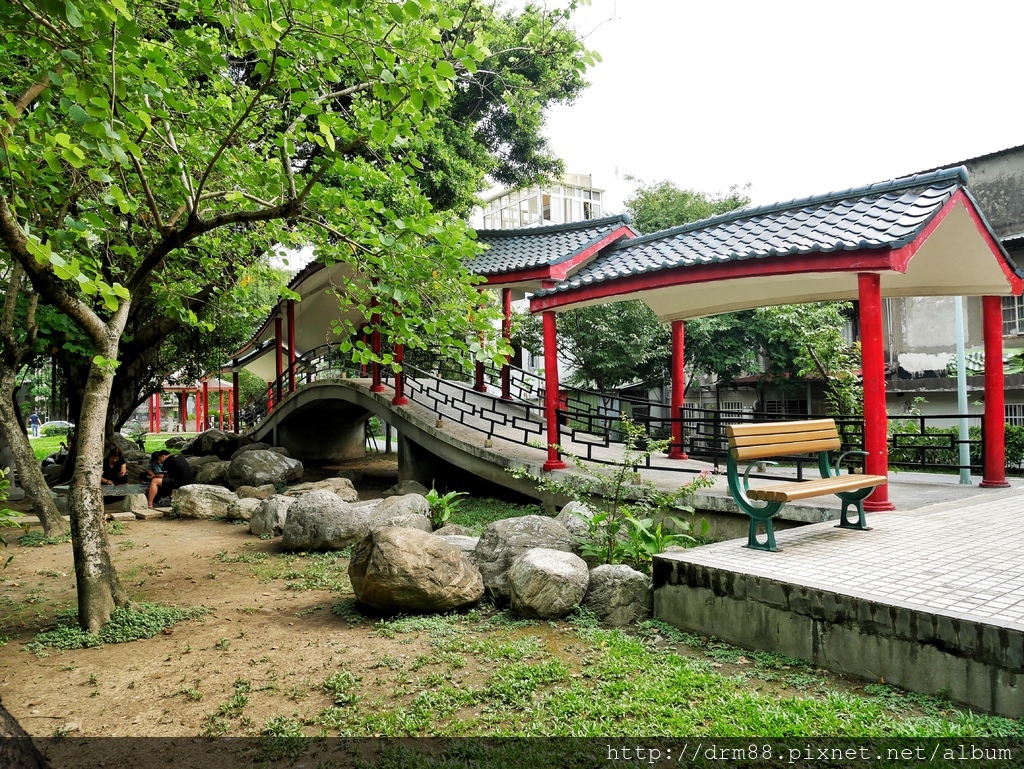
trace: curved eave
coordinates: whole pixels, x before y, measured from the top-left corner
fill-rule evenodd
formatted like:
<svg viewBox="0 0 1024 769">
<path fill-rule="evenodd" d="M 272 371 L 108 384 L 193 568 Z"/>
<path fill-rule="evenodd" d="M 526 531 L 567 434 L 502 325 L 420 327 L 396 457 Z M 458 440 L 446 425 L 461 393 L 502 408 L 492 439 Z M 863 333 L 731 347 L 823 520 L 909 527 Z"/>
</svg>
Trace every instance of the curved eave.
<svg viewBox="0 0 1024 769">
<path fill-rule="evenodd" d="M 962 190 L 955 193 L 911 242 L 900 247 L 754 258 L 709 265 L 671 268 L 560 289 L 531 300 L 531 311 L 559 311 L 637 298 L 645 302 L 664 322 L 769 306 L 858 298 L 858 272 L 879 272 L 883 296 L 895 297 L 941 295 L 1020 295 L 1024 282 L 970 199 Z"/>
<path fill-rule="evenodd" d="M 624 239 L 636 238 L 639 233 L 630 226 L 624 225 L 595 240 L 579 251 L 565 255 L 549 263 L 526 269 L 481 275 L 485 278 L 485 286 L 492 288 L 515 288 L 530 292 L 538 290 L 545 286 L 563 281 L 590 262 L 604 249 Z M 521 237 L 522 231 L 517 231 Z"/>
</svg>

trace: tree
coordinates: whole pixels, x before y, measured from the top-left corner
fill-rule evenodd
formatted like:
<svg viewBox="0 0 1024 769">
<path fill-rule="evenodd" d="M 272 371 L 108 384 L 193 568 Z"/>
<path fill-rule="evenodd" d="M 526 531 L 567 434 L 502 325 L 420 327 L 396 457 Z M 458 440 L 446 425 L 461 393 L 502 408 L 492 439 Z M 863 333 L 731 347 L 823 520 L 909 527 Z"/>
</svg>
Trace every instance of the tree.
<svg viewBox="0 0 1024 769">
<path fill-rule="evenodd" d="M 634 226 L 643 233 L 650 233 L 681 226 L 750 205 L 750 198 L 734 185 L 726 195 L 708 193 L 678 188 L 673 182 L 666 180 L 653 183 L 647 183 L 628 175 L 627 180 L 638 181 L 639 185 L 624 203 L 633 220 Z M 749 184 L 742 189 L 748 189 Z"/>
<path fill-rule="evenodd" d="M 446 330 L 456 345 L 490 327 L 494 313 L 477 308 L 476 280 L 461 265 L 473 248 L 464 223 L 433 212 L 417 181 L 418 154 L 454 93 L 477 72 L 490 51 L 470 27 L 456 35 L 471 14 L 430 0 L 343 2 L 316 0 L 216 3 L 211 0 L 185 0 L 174 6 L 99 0 L 14 0 L 0 47 L 0 77 L 4 85 L 0 154 L 4 177 L 0 200 L 0 241 L 43 300 L 60 310 L 86 334 L 92 347 L 77 421 L 78 451 L 69 496 L 81 626 L 96 632 L 128 598 L 110 560 L 102 514 L 99 472 L 113 378 L 120 366 L 131 365 L 121 348 L 134 313 L 146 319 L 149 300 L 162 316 L 202 325 L 194 301 L 232 269 L 230 255 L 265 254 L 275 247 L 313 244 L 319 260 L 344 263 L 350 276 L 337 292 L 346 306 L 361 311 L 368 329 L 378 302 L 381 328 L 400 344 L 422 346 L 424 335 Z M 399 188 L 400 211 L 370 194 L 387 185 Z M 373 352 L 359 341 L 345 342 L 356 360 L 370 361 Z M 338 331 L 358 339 L 356 323 L 338 323 Z M 499 356 L 505 350 L 494 344 L 477 354 Z M 585 67 L 585 53 L 579 49 L 575 67 Z M 546 31 L 540 28 L 532 44 L 539 47 Z"/>
</svg>

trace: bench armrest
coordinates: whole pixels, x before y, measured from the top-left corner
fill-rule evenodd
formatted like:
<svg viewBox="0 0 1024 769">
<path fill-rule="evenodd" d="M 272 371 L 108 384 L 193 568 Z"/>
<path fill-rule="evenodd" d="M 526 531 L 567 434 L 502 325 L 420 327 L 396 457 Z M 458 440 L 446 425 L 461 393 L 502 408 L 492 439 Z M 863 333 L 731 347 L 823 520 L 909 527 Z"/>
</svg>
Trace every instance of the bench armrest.
<svg viewBox="0 0 1024 769">
<path fill-rule="evenodd" d="M 869 452 L 861 450 L 850 450 L 839 455 L 834 464 L 835 475 L 838 476 L 841 474 L 841 464 L 845 457 L 851 455 L 868 456 Z"/>
<path fill-rule="evenodd" d="M 742 477 L 743 487 L 744 492 L 749 491 L 749 475 L 755 466 L 762 465 L 778 466 L 778 462 L 765 460 L 763 461 L 756 461 L 753 463 L 748 465 Z"/>
</svg>

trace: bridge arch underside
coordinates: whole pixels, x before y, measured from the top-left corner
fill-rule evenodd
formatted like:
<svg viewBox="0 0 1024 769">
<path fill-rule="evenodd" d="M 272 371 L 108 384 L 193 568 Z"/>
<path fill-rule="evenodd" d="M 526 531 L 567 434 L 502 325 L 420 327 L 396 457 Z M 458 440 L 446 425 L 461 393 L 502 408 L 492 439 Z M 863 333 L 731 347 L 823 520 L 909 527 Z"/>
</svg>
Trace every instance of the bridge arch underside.
<svg viewBox="0 0 1024 769">
<path fill-rule="evenodd" d="M 365 423 L 372 416 L 377 416 L 398 431 L 398 480 L 414 480 L 429 488 L 433 486 L 442 492 L 458 490 L 481 496 L 497 495 L 547 502 L 547 496 L 538 491 L 531 481 L 515 478 L 507 471 L 514 465 L 510 460 L 436 427 L 436 415 L 415 406 L 396 407 L 390 401 L 391 395 L 370 393 L 367 381 L 345 380 L 341 382 L 314 382 L 304 386 L 275 407 L 273 412 L 251 431 L 250 437 L 285 448 L 298 460 L 315 463 L 362 458 L 365 454 Z"/>
</svg>

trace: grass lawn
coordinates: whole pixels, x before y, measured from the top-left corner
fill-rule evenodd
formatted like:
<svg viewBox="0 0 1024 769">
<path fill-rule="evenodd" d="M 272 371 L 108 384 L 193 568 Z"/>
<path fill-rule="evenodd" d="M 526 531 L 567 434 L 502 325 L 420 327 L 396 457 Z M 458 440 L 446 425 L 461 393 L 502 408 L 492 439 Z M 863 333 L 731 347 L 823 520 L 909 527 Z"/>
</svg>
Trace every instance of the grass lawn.
<svg viewBox="0 0 1024 769">
<path fill-rule="evenodd" d="M 30 441 L 37 460 L 41 461 L 59 450 L 61 443 L 66 440 L 66 436 L 52 436 L 48 437 L 31 438 Z M 146 451 L 150 453 L 159 449 L 165 448 L 166 440 L 173 436 L 180 436 L 193 437 L 195 433 L 153 433 L 146 436 Z"/>
</svg>

